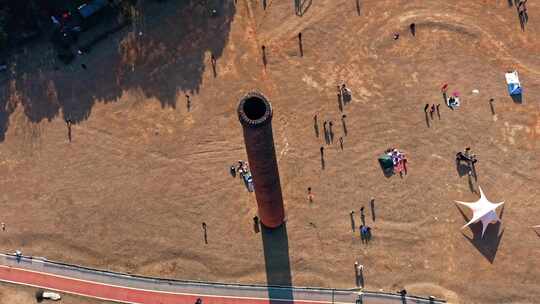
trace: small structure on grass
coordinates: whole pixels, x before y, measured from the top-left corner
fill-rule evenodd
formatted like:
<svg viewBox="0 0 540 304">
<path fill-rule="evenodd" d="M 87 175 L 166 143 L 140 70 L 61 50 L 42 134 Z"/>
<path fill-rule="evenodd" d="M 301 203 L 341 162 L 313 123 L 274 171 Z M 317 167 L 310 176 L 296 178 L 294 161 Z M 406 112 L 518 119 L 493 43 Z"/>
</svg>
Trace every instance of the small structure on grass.
<svg viewBox="0 0 540 304">
<path fill-rule="evenodd" d="M 489 223 L 497 222 L 501 222 L 500 218 L 496 215 L 496 208 L 504 204 L 504 202 L 496 203 L 492 203 L 488 201 L 481 188 L 479 187 L 481 197 L 478 201 L 471 203 L 456 201 L 455 202 L 468 208 L 473 211 L 473 216 L 469 222 L 462 227 L 464 228 L 474 223 L 482 222 L 482 239 Z"/>
</svg>

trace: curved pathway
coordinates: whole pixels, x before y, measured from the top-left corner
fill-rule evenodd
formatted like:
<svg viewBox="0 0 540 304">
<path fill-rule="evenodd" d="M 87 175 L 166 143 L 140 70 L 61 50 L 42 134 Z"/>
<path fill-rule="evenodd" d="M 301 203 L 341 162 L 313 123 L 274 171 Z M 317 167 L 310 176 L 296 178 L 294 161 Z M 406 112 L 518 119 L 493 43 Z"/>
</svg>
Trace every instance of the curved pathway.
<svg viewBox="0 0 540 304">
<path fill-rule="evenodd" d="M 355 303 L 361 294 L 363 301 L 357 303 L 443 303 L 415 297 L 403 299 L 396 295 L 372 293 L 367 292 L 363 294 L 353 290 L 335 289 L 272 287 L 256 285 L 223 284 L 153 278 L 117 273 L 48 261 L 43 258 L 22 257 L 19 261 L 14 255 L 0 254 L 0 281 L 52 290 L 105 300 L 127 303 L 146 304 L 193 304 L 200 297 L 204 304 L 312 304 L 333 303 L 338 304 Z"/>
</svg>

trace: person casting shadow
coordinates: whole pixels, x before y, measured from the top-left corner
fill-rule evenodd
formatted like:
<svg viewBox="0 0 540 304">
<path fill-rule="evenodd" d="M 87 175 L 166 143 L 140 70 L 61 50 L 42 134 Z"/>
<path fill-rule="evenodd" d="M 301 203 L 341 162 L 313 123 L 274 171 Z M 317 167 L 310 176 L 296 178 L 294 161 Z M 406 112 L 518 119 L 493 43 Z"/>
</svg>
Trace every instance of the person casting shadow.
<svg viewBox="0 0 540 304">
<path fill-rule="evenodd" d="M 317 115 L 314 115 L 313 119 L 314 121 L 314 128 L 315 134 L 318 139 L 319 136 L 319 131 L 318 122 Z"/>
<path fill-rule="evenodd" d="M 207 225 L 204 221 L 202 224 L 204 240 L 205 244 L 208 244 L 207 233 Z"/>
<path fill-rule="evenodd" d="M 342 116 L 341 122 L 342 121 L 343 132 L 346 137 L 348 134 L 348 132 L 345 120 L 346 116 L 347 117 L 344 113 Z"/>
<path fill-rule="evenodd" d="M 492 97 L 489 101 L 490 108 L 492 115 L 493 115 L 497 114 L 495 112 L 494 103 L 493 105 L 494 101 L 494 100 Z"/>
<path fill-rule="evenodd" d="M 66 119 L 66 123 L 68 131 L 68 140 L 71 144 L 72 140 L 72 121 L 70 119 Z"/>
<path fill-rule="evenodd" d="M 355 226 L 354 211 L 352 211 L 350 212 L 350 216 L 351 226 L 352 232 L 355 232 Z"/>
<path fill-rule="evenodd" d="M 372 220 L 374 223 L 376 219 L 375 208 L 375 199 L 373 198 L 371 198 L 370 203 L 370 207 L 372 216 Z"/>
<path fill-rule="evenodd" d="M 321 167 L 324 171 L 325 167 L 324 152 L 324 147 L 320 147 L 320 151 L 321 163 Z"/>
<path fill-rule="evenodd" d="M 253 225 L 254 231 L 255 233 L 259 233 L 260 231 L 259 220 L 258 216 L 254 216 L 256 217 L 253 217 Z"/>
<path fill-rule="evenodd" d="M 267 64 L 266 50 L 266 46 L 264 45 L 263 44 L 261 48 L 262 50 L 262 58 L 264 67 L 266 68 Z"/>
<path fill-rule="evenodd" d="M 300 31 L 298 34 L 298 40 L 299 46 L 300 56 L 303 57 L 303 47 L 302 38 L 302 34 Z"/>
<path fill-rule="evenodd" d="M 216 66 L 217 64 L 215 56 L 212 53 L 211 58 L 211 63 L 213 71 L 213 75 L 215 79 L 217 77 L 217 73 Z"/>
</svg>

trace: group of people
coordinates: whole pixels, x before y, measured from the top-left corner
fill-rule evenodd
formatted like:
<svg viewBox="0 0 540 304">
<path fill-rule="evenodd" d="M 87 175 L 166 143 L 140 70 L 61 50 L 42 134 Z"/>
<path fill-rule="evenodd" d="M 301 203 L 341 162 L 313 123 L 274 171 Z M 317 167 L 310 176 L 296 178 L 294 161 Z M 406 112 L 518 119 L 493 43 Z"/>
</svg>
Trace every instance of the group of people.
<svg viewBox="0 0 540 304">
<path fill-rule="evenodd" d="M 460 92 L 454 91 L 452 94 L 449 98 L 447 97 L 448 87 L 449 87 L 447 83 L 445 83 L 441 88 L 441 92 L 446 103 L 449 108 L 453 110 L 460 106 L 459 93 Z"/>
<path fill-rule="evenodd" d="M 400 174 L 400 176 L 403 176 L 403 174 L 407 175 L 407 159 L 404 153 L 403 153 L 395 148 L 391 148 L 386 151 L 386 153 L 392 160 L 394 168 L 394 172 L 396 172 Z"/>
<path fill-rule="evenodd" d="M 362 243 L 366 243 L 366 244 L 370 241 L 372 237 L 371 228 L 366 223 L 365 212 L 365 208 L 363 205 L 360 209 L 360 217 L 361 223 L 359 227 L 359 230 Z M 350 212 L 351 222 L 353 233 L 354 231 L 355 222 L 354 215 L 355 213 L 354 210 Z M 374 207 L 374 199 L 372 198 L 370 202 L 372 210 L 372 218 L 373 222 L 375 220 Z"/>
<path fill-rule="evenodd" d="M 337 86 L 339 107 L 340 112 L 343 112 L 343 106 L 350 102 L 352 99 L 352 91 L 347 87 L 345 83 L 341 83 L 343 84 Z M 329 145 L 334 143 L 335 134 L 333 128 L 335 123 L 331 120 L 327 121 L 325 120 L 323 123 L 323 127 L 325 144 Z M 341 119 L 343 131 L 343 136 L 339 137 L 338 139 L 341 150 L 343 150 L 344 137 L 347 136 L 347 129 L 345 121 L 347 115 L 342 113 Z M 314 129 L 316 137 L 319 137 L 319 129 L 318 116 L 317 114 L 313 116 Z M 323 171 L 325 167 L 324 154 L 324 146 L 320 146 L 321 164 Z"/>
<path fill-rule="evenodd" d="M 434 120 L 434 113 L 437 113 L 438 118 L 441 119 L 440 112 L 440 104 L 434 105 L 436 104 L 432 104 L 430 107 L 430 104 L 426 104 L 424 108 L 424 111 L 427 115 L 429 109 L 429 114 L 432 120 L 433 118 Z"/>
<path fill-rule="evenodd" d="M 523 31 L 525 26 L 525 25 L 528 21 L 528 17 L 526 4 L 527 0 L 516 0 L 517 4 L 516 4 L 520 21 L 522 29 Z"/>
<path fill-rule="evenodd" d="M 330 121 L 324 121 L 323 126 L 324 135 L 326 144 L 329 145 L 334 142 L 334 134 L 333 127 L 333 123 L 330 119 Z"/>
<path fill-rule="evenodd" d="M 360 228 L 360 234 L 362 243 L 366 243 L 366 244 L 370 241 L 372 236 L 371 231 L 371 227 L 370 227 L 366 225 L 361 225 Z"/>
<path fill-rule="evenodd" d="M 475 164 L 478 160 L 477 161 L 476 155 L 471 153 L 471 149 L 470 147 L 466 147 L 464 152 L 459 151 L 456 155 L 456 162 L 458 166 L 463 160 L 466 163 L 469 169 L 468 174 L 470 176 L 474 175 L 476 176 L 474 171 L 475 169 Z"/>
<path fill-rule="evenodd" d="M 338 89 L 338 95 L 342 102 L 345 104 L 351 101 L 352 97 L 352 91 L 348 88 L 347 87 L 345 83 L 342 83 L 342 85 L 337 87 Z"/>
<path fill-rule="evenodd" d="M 230 168 L 230 172 L 231 176 L 236 177 L 237 174 L 242 178 L 249 192 L 253 192 L 254 190 L 253 179 L 250 171 L 249 168 L 248 162 L 245 162 L 241 160 L 239 160 L 237 166 L 233 165 Z"/>
</svg>

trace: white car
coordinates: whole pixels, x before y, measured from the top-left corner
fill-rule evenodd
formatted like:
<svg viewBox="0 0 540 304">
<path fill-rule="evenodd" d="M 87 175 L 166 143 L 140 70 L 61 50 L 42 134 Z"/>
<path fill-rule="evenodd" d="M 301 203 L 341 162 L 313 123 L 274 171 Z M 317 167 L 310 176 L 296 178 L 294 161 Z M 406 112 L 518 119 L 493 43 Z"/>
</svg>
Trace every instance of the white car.
<svg viewBox="0 0 540 304">
<path fill-rule="evenodd" d="M 51 300 L 56 301 L 60 300 L 61 298 L 60 294 L 53 292 L 49 291 L 45 291 L 44 293 L 43 291 L 42 297 L 43 299 L 47 299 Z"/>
</svg>

